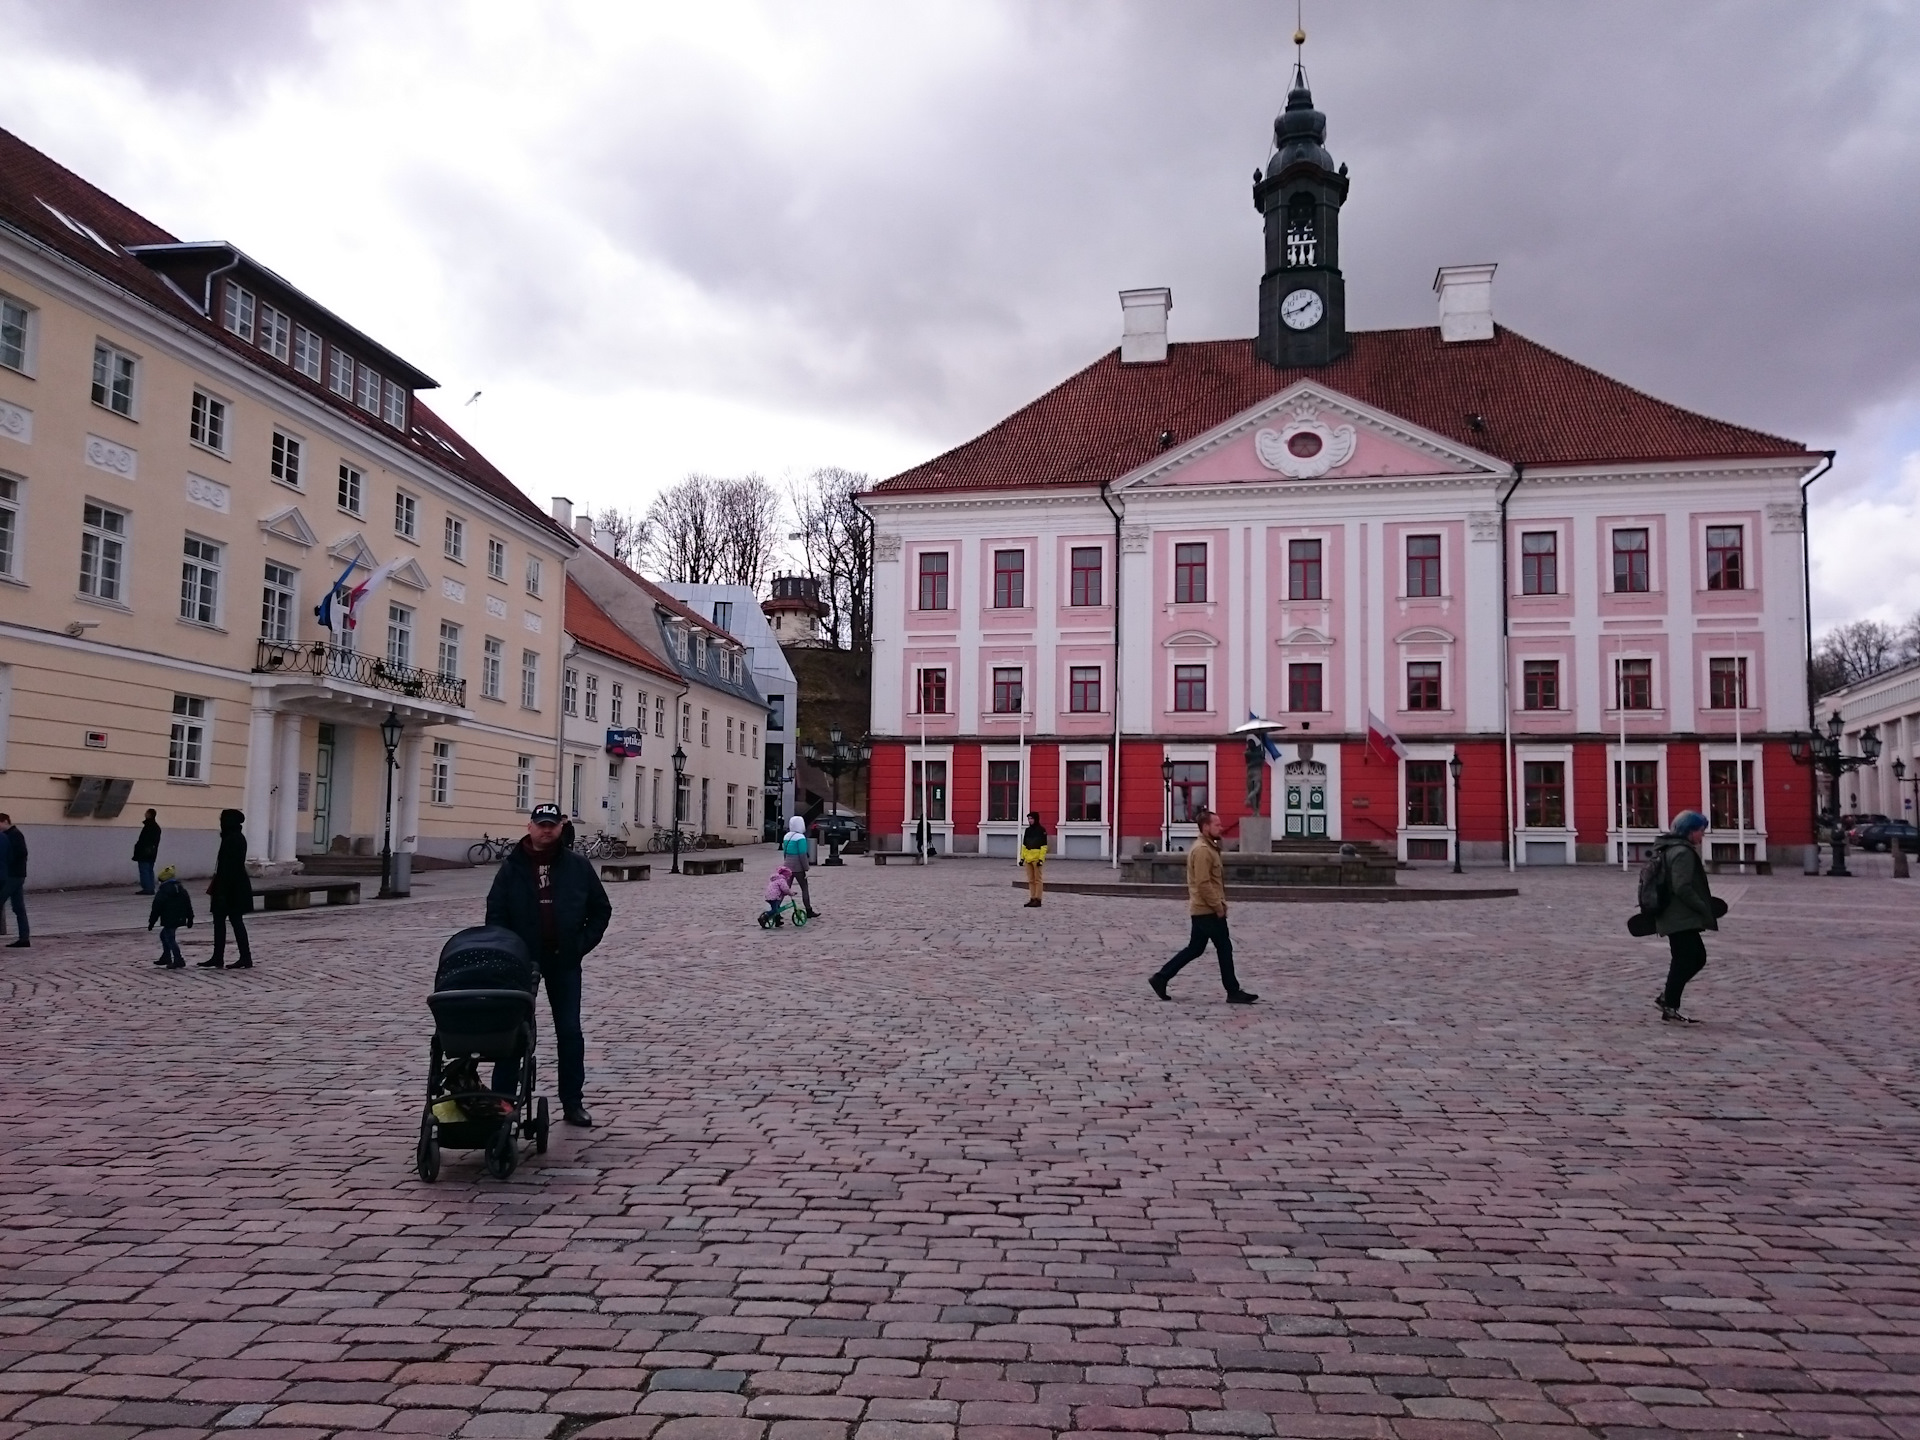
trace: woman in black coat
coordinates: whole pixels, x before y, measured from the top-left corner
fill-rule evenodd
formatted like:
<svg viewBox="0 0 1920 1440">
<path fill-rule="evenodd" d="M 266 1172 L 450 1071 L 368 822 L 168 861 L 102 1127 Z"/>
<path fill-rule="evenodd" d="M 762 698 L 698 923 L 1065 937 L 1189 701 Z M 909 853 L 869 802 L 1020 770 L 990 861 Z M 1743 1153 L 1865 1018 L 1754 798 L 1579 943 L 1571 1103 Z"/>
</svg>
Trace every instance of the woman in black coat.
<svg viewBox="0 0 1920 1440">
<path fill-rule="evenodd" d="M 236 809 L 224 809 L 220 815 L 220 837 L 214 874 L 208 888 L 214 927 L 214 946 L 211 958 L 201 963 L 200 968 L 223 968 L 227 926 L 231 923 L 239 955 L 232 968 L 252 968 L 251 952 L 244 917 L 251 912 L 253 894 L 246 866 L 247 844 L 243 831 L 244 814 Z"/>
</svg>

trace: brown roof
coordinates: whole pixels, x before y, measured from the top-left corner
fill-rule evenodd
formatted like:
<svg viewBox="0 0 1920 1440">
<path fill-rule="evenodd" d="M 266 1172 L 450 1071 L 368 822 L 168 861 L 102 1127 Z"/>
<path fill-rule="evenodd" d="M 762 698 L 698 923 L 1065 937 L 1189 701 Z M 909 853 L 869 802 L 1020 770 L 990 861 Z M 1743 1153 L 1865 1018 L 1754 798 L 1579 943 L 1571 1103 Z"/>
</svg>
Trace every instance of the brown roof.
<svg viewBox="0 0 1920 1440">
<path fill-rule="evenodd" d="M 415 395 L 412 404 L 412 430 L 404 435 L 361 411 L 356 406 L 225 330 L 125 247 L 179 245 L 177 238 L 7 131 L 0 128 L 0 227 L 10 228 L 98 276 L 147 306 L 198 332 L 251 365 L 394 445 L 406 448 L 557 535 L 573 538 Z M 350 327 L 341 338 L 351 343 L 359 341 L 379 356 L 392 353 Z M 61 214 L 89 229 L 102 244 L 61 220 Z M 308 301 L 317 316 L 334 319 L 318 305 Z"/>
<path fill-rule="evenodd" d="M 680 678 L 674 670 L 649 652 L 593 601 L 576 580 L 568 576 L 565 588 L 565 629 L 579 643 L 677 682 Z"/>
<path fill-rule="evenodd" d="M 646 593 L 658 606 L 708 632 L 730 646 L 740 647 L 740 641 L 664 589 L 598 546 L 582 540 L 582 545 L 590 548 L 625 578 Z"/>
<path fill-rule="evenodd" d="M 1160 455 L 1162 431 L 1185 443 L 1305 378 L 1475 449 L 1523 466 L 1655 462 L 1807 455 L 1800 443 L 1699 415 L 1653 398 L 1501 327 L 1489 341 L 1441 342 L 1437 327 L 1354 333 L 1350 353 L 1327 367 L 1279 370 L 1256 358 L 1249 339 L 1170 344 L 1167 362 L 1123 365 L 1114 350 L 978 437 L 875 487 L 891 493 L 1094 485 L 1119 478 Z"/>
</svg>

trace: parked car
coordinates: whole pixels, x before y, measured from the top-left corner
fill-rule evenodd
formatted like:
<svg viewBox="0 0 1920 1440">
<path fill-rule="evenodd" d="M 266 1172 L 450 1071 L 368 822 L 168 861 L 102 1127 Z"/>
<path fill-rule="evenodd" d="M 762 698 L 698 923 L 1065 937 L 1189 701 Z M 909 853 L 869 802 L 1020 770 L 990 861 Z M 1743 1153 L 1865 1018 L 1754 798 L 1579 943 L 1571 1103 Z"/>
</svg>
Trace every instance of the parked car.
<svg viewBox="0 0 1920 1440">
<path fill-rule="evenodd" d="M 1910 855 L 1920 854 L 1920 828 L 1907 821 L 1886 821 L 1857 827 L 1853 843 L 1864 851 L 1890 851 L 1894 839 L 1898 840 L 1903 851 Z"/>
<path fill-rule="evenodd" d="M 816 820 L 811 828 L 812 837 L 823 844 L 828 843 L 836 829 L 842 849 L 864 840 L 866 836 L 866 817 L 861 813 L 842 810 L 837 817 L 831 814 L 823 814 Z"/>
<path fill-rule="evenodd" d="M 1863 834 L 1869 827 L 1888 823 L 1892 820 L 1888 815 L 1876 813 L 1847 814 L 1841 817 L 1841 829 L 1848 843 L 1857 847 L 1864 845 Z"/>
</svg>

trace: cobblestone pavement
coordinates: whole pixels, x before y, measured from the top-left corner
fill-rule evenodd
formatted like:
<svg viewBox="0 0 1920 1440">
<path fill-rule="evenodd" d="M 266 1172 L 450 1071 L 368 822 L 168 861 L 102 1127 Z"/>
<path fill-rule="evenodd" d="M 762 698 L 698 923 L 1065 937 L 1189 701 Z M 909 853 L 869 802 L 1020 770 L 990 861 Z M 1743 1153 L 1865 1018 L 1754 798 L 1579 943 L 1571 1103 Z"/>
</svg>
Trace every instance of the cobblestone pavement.
<svg viewBox="0 0 1920 1440">
<path fill-rule="evenodd" d="M 1038 1440 L 1061 1433 L 1398 1437 L 1402 1440 L 1676 1435 L 1920 1436 L 1920 1078 L 1915 1068 L 1918 881 L 1761 878 L 1724 885 L 1735 907 L 1689 1000 L 1705 1024 L 1663 1027 L 1652 1005 L 1663 953 L 1621 929 L 1633 882 L 1614 871 L 1522 875 L 1522 899 L 1377 906 L 1241 905 L 1234 914 L 1242 977 L 1263 1003 L 1226 1008 L 1210 960 L 1191 966 L 1162 1005 L 1144 977 L 1185 935 L 1179 904 L 1062 895 L 1024 911 L 1010 864 L 816 871 L 820 924 L 768 935 L 751 924 L 768 852 L 751 851 L 746 875 L 620 886 L 608 944 L 588 962 L 590 1101 L 602 1120 L 498 1184 L 452 1152 L 434 1187 L 411 1173 L 434 952 L 474 908 L 471 893 L 261 919 L 254 972 L 155 971 L 144 936 L 57 934 L 0 962 L 0 1002 L 17 1056 L 0 1190 L 0 1436 L 456 1435 L 474 1440 Z"/>
</svg>

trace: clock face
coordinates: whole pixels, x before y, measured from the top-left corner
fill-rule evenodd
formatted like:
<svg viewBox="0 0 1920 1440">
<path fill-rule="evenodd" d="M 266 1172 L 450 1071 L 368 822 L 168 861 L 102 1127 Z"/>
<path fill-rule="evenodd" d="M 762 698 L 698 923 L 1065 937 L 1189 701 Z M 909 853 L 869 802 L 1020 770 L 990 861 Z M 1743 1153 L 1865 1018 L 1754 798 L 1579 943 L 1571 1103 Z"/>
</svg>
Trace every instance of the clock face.
<svg viewBox="0 0 1920 1440">
<path fill-rule="evenodd" d="M 1301 288 L 1291 292 L 1282 299 L 1280 310 L 1281 320 L 1292 330 L 1303 331 L 1312 327 L 1321 319 L 1324 307 L 1320 296 L 1311 289 Z"/>
</svg>

